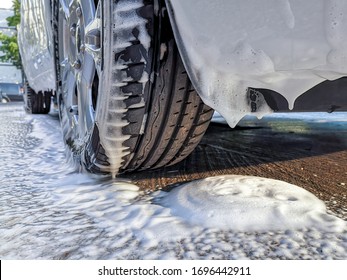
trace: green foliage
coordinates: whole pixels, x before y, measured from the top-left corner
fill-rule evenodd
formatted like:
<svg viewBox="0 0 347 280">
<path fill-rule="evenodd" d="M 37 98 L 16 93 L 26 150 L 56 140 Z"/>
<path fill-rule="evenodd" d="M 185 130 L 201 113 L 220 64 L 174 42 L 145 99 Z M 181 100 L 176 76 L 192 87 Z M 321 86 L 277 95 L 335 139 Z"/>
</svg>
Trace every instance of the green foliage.
<svg viewBox="0 0 347 280">
<path fill-rule="evenodd" d="M 2 55 L 0 55 L 0 61 L 5 62 L 10 62 L 14 64 L 17 68 L 21 68 L 21 61 L 19 53 L 19 49 L 17 41 L 17 34 L 11 36 L 7 35 L 2 32 L 0 32 L 0 41 L 1 43 L 0 50 L 2 53 Z M 6 19 L 8 23 L 8 26 L 15 27 L 20 23 L 20 4 L 19 0 L 13 0 L 13 9 L 14 13 L 13 16 L 7 17 Z"/>
<path fill-rule="evenodd" d="M 0 42 L 2 42 L 2 45 L 0 46 L 0 50 L 3 54 L 0 57 L 0 61 L 7 62 L 12 62 L 17 68 L 21 68 L 21 62 L 19 54 L 19 48 L 17 42 L 17 37 L 15 36 L 10 36 L 0 33 Z"/>
<path fill-rule="evenodd" d="M 12 1 L 13 5 L 12 7 L 13 9 L 14 15 L 6 18 L 7 21 L 9 26 L 11 26 L 16 27 L 19 23 L 20 25 L 20 4 L 19 0 L 14 0 Z"/>
</svg>

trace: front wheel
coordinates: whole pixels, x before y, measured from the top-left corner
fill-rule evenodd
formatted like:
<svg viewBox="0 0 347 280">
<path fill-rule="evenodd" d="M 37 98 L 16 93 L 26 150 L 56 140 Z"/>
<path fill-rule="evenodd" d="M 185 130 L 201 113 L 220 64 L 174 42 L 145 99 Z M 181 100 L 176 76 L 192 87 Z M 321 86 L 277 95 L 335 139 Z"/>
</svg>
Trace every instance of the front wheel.
<svg viewBox="0 0 347 280">
<path fill-rule="evenodd" d="M 88 171 L 96 173 L 107 173 L 118 174 L 126 171 L 141 170 L 175 164 L 190 154 L 199 142 L 206 130 L 214 111 L 203 103 L 192 86 L 184 67 L 177 49 L 164 3 L 159 0 L 159 6 L 155 5 L 158 1 L 128 0 L 83 1 L 66 0 L 56 2 L 55 8 L 57 68 L 57 75 L 59 79 L 58 101 L 64 137 L 73 157 Z"/>
</svg>

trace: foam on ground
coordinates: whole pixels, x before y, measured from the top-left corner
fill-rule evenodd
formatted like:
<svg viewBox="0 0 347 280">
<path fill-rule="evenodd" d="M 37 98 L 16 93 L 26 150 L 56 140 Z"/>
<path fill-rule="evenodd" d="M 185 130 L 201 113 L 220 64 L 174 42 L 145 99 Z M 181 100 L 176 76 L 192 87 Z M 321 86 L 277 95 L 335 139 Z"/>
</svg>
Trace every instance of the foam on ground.
<svg viewBox="0 0 347 280">
<path fill-rule="evenodd" d="M 234 175 L 224 175 L 205 179 L 188 183 L 171 191 L 163 200 L 164 205 L 170 208 L 173 214 L 182 217 L 190 223 L 207 227 L 247 232 L 252 231 L 270 231 L 299 229 L 316 227 L 326 231 L 343 231 L 346 227 L 346 223 L 342 220 L 327 214 L 325 204 L 311 193 L 301 188 L 282 181 L 257 177 Z"/>
</svg>

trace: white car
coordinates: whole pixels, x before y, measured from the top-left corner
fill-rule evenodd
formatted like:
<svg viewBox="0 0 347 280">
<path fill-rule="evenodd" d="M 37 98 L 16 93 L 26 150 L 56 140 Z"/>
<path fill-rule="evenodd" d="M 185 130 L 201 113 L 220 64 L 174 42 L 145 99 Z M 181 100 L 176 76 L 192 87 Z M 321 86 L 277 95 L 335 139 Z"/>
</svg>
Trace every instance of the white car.
<svg viewBox="0 0 347 280">
<path fill-rule="evenodd" d="M 347 42 L 347 1 L 325 0 L 105 0 L 22 0 L 21 21 L 19 32 L 20 49 L 27 81 L 28 111 L 35 113 L 49 113 L 50 96 L 56 93 L 65 142 L 76 162 L 89 172 L 118 174 L 128 171 L 156 168 L 177 163 L 190 154 L 199 142 L 208 126 L 214 110 L 223 115 L 232 127 L 246 114 L 254 114 L 259 117 L 275 111 L 334 111 L 347 109 Z"/>
</svg>

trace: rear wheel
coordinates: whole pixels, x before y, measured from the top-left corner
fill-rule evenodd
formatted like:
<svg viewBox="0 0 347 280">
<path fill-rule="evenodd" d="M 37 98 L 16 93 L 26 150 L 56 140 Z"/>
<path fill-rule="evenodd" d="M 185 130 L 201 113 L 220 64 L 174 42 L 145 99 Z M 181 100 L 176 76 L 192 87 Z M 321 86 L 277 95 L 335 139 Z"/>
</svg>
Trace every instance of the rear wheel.
<svg viewBox="0 0 347 280">
<path fill-rule="evenodd" d="M 24 106 L 26 110 L 28 113 L 37 114 L 47 114 L 50 112 L 51 102 L 51 93 L 49 92 L 40 92 L 36 93 L 26 82 L 25 87 L 25 91 L 24 95 L 25 95 L 24 101 L 25 105 Z"/>
<path fill-rule="evenodd" d="M 192 86 L 183 65 L 174 40 L 164 2 L 149 0 L 88 1 L 67 0 L 55 2 L 57 40 L 56 44 L 57 62 L 57 74 L 61 85 L 58 91 L 58 100 L 64 137 L 74 157 L 89 171 L 97 173 L 107 173 L 118 174 L 125 171 L 140 170 L 174 164 L 188 156 L 199 142 L 208 126 L 214 110 L 204 105 Z"/>
</svg>

